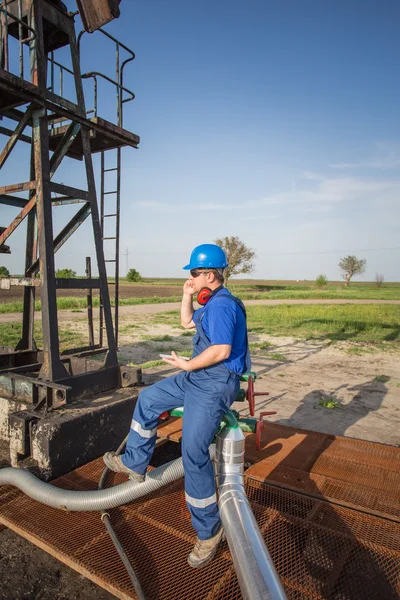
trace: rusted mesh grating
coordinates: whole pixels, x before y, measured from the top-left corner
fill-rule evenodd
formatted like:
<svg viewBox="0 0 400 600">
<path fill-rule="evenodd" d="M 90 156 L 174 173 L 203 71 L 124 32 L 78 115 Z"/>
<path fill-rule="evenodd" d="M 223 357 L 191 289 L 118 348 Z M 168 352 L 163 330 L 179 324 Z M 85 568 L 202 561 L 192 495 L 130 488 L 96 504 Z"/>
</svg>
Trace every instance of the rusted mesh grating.
<svg viewBox="0 0 400 600">
<path fill-rule="evenodd" d="M 262 482 L 269 481 L 289 489 L 300 490 L 317 497 L 328 498 L 344 504 L 375 513 L 381 513 L 394 520 L 400 521 L 400 449 L 396 447 L 346 438 L 287 428 L 268 425 L 262 439 L 262 460 L 251 466 L 246 472 L 246 477 L 250 477 Z M 248 438 L 245 443 L 250 444 L 252 440 Z"/>
<path fill-rule="evenodd" d="M 281 577 L 290 598 L 327 598 L 336 600 L 387 599 L 398 598 L 400 593 L 400 524 L 391 522 L 349 509 L 331 505 L 324 501 L 247 479 L 247 493 L 275 565 Z"/>
<path fill-rule="evenodd" d="M 399 485 L 390 491 L 382 492 L 378 488 L 382 479 L 368 483 L 372 473 L 362 469 L 362 485 L 352 483 L 354 468 L 370 464 L 375 470 L 379 460 L 382 471 L 395 474 L 399 449 L 339 438 L 287 428 L 280 426 L 270 433 L 263 450 L 264 460 L 246 471 L 246 490 L 258 523 L 289 597 L 298 600 L 316 598 L 334 600 L 394 599 L 400 597 L 400 523 L 394 519 L 399 503 Z M 185 503 L 182 482 L 176 482 L 158 492 L 119 508 L 110 511 L 112 524 L 137 572 L 148 600 L 239 600 L 241 595 L 229 551 L 225 542 L 210 565 L 199 571 L 190 568 L 186 561 L 195 538 Z M 120 598 L 136 598 L 127 574 L 97 513 L 67 513 L 38 504 L 14 488 L 4 486 L 0 491 L 0 522 L 4 523 L 111 592 Z M 103 467 L 100 458 L 55 481 L 59 487 L 79 490 L 96 489 Z M 386 513 L 387 518 L 327 502 L 320 495 L 329 496 L 339 502 L 352 502 L 365 510 L 380 510 Z M 334 472 L 344 479 L 330 477 L 326 473 L 340 468 L 343 453 L 353 465 Z M 123 475 L 111 475 L 106 485 L 114 485 L 125 480 Z M 319 473 L 312 472 L 314 464 L 318 464 Z M 299 491 L 283 488 L 296 486 Z"/>
</svg>

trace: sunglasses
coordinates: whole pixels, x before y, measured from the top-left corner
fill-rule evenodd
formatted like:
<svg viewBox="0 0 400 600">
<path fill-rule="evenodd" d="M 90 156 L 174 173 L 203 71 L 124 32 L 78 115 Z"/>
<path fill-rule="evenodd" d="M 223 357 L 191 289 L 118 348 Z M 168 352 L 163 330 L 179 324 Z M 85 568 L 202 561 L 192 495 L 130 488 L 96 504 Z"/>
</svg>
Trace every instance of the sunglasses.
<svg viewBox="0 0 400 600">
<path fill-rule="evenodd" d="M 190 270 L 190 274 L 192 278 L 196 278 L 201 275 L 204 274 L 204 275 L 209 273 L 211 271 L 203 270 Z"/>
</svg>

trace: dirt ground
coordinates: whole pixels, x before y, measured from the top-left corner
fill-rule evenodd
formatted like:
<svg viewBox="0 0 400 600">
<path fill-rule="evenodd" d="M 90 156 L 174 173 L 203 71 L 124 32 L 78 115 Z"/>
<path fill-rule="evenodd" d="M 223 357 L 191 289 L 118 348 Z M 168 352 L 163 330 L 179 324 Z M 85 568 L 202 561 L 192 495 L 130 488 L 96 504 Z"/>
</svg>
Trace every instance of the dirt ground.
<svg viewBox="0 0 400 600">
<path fill-rule="evenodd" d="M 253 354 L 253 370 L 257 372 L 256 391 L 268 391 L 270 395 L 257 397 L 256 416 L 264 410 L 276 410 L 278 414 L 268 417 L 271 421 L 312 430 L 364 439 L 394 445 L 400 445 L 400 392 L 399 351 L 374 351 L 366 344 L 341 342 L 331 345 L 327 342 L 298 340 L 290 337 L 274 337 L 262 334 L 251 334 L 250 342 L 269 342 L 268 352 Z M 113 597 L 7 529 L 0 531 L 0 599 L 24 599 L 63 600 L 71 597 L 80 600 L 98 599 L 103 600 Z M 175 322 L 155 323 L 148 313 L 130 311 L 121 314 L 120 358 L 124 362 L 142 363 L 159 359 L 159 352 L 190 351 L 191 337 L 183 332 Z M 174 372 L 168 364 L 144 370 L 145 381 L 151 383 Z M 79 330 L 86 325 L 82 316 L 74 314 L 73 327 Z M 235 403 L 233 407 L 245 416 L 249 414 L 247 404 Z M 336 408 L 323 408 L 319 403 L 330 400 Z M 267 354 L 278 353 L 285 357 L 285 362 L 273 358 Z M 140 307 L 125 307 L 131 309 Z"/>
<path fill-rule="evenodd" d="M 120 299 L 131 298 L 147 298 L 155 296 L 160 297 L 169 297 L 180 294 L 181 290 L 180 286 L 165 285 L 133 284 L 128 284 L 120 283 L 119 288 L 119 293 Z M 14 286 L 7 290 L 0 290 L 0 303 L 9 303 L 23 300 L 23 287 Z M 87 290 L 63 289 L 57 291 L 57 295 L 61 297 L 86 297 Z M 110 285 L 109 290 L 112 298 L 114 294 L 114 286 Z M 37 299 L 40 299 L 40 290 L 38 290 Z M 93 297 L 97 293 L 93 291 Z"/>
</svg>

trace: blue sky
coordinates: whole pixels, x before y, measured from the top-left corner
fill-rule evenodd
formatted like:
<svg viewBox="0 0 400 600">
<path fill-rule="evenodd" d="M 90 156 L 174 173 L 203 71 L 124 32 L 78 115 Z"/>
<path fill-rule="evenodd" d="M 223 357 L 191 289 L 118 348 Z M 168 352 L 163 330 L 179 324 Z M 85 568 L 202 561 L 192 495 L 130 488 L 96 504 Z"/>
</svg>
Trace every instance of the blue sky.
<svg viewBox="0 0 400 600">
<path fill-rule="evenodd" d="M 108 25 L 106 29 L 135 51 L 136 59 L 126 71 L 126 85 L 136 93 L 135 101 L 125 105 L 124 126 L 141 136 L 140 150 L 126 149 L 123 153 L 121 244 L 121 271 L 133 266 L 145 276 L 180 277 L 193 246 L 224 236 L 237 235 L 257 253 L 253 277 L 269 279 L 313 279 L 322 272 L 332 279 L 340 279 L 339 257 L 352 253 L 367 260 L 367 271 L 362 280 L 373 280 L 378 271 L 387 281 L 400 280 L 400 86 L 398 74 L 400 4 L 396 2 L 290 0 L 122 0 L 121 18 Z M 57 254 L 57 267 L 70 267 L 83 274 L 85 254 L 93 254 L 88 223 Z M 82 70 L 101 70 L 113 76 L 114 52 L 96 33 L 84 40 Z M 84 186 L 82 165 L 70 159 L 53 180 Z M 14 253 L 1 259 L 12 271 L 21 273 L 23 237 L 18 233 L 9 239 Z M 21 158 L 11 163 L 3 184 L 28 179 L 28 160 L 25 177 L 21 177 Z M 105 89 L 98 113 L 110 119 L 115 105 L 113 96 Z M 56 208 L 55 231 L 76 211 L 77 206 Z M 15 210 L 2 208 L 5 217 L 14 216 Z"/>
</svg>

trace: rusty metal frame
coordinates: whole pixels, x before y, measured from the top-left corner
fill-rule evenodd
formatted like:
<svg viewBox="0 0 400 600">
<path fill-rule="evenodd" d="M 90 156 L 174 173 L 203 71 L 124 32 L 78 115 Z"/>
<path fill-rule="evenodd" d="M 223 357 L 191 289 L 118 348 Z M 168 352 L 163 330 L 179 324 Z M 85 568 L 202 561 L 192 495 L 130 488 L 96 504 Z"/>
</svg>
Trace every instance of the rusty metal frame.
<svg viewBox="0 0 400 600">
<path fill-rule="evenodd" d="M 0 355 L 0 393 L 18 400 L 31 399 L 35 409 L 51 410 L 95 391 L 103 391 L 138 383 L 138 369 L 119 366 L 107 279 L 103 243 L 104 235 L 97 202 L 90 138 L 98 133 L 112 141 L 104 147 L 117 147 L 117 214 L 116 275 L 118 279 L 119 198 L 120 194 L 120 148 L 124 145 L 138 146 L 139 137 L 122 129 L 122 103 L 134 99 L 134 93 L 123 86 L 123 71 L 125 64 L 134 58 L 134 54 L 122 44 L 105 32 L 117 45 L 117 72 L 115 85 L 117 90 L 117 126 L 96 117 L 90 120 L 86 110 L 79 61 L 79 41 L 75 39 L 74 18 L 46 0 L 17 0 L 10 8 L 0 1 L 0 94 L 3 89 L 5 101 L 0 106 L 0 114 L 17 121 L 16 129 L 1 128 L 0 132 L 10 137 L 0 155 L 0 169 L 20 140 L 31 144 L 31 181 L 0 187 L 0 203 L 22 209 L 10 225 L 0 229 L 0 249 L 7 251 L 6 241 L 24 219 L 28 221 L 26 242 L 25 277 L 4 282 L 3 286 L 24 285 L 24 301 L 22 337 L 13 353 Z M 79 353 L 86 367 L 79 370 L 78 358 L 70 354 L 60 354 L 57 319 L 56 292 L 58 288 L 100 289 L 102 313 L 107 339 L 107 345 L 94 343 L 93 322 L 90 331 L 88 348 L 71 350 Z M 55 279 L 54 255 L 90 214 L 92 222 L 99 279 L 89 276 L 83 280 Z M 79 135 L 88 188 L 83 191 L 51 180 L 65 156 L 74 154 L 71 149 Z M 85 203 L 54 239 L 52 228 L 52 206 L 77 202 Z M 60 68 L 61 80 L 64 69 L 74 76 L 77 104 L 62 97 L 62 84 L 59 95 L 54 92 L 54 67 Z M 35 289 L 40 286 L 42 294 L 43 351 L 38 351 L 34 338 L 34 317 Z M 20 77 L 9 72 L 8 35 L 18 38 L 20 51 Z M 52 50 L 63 45 L 70 45 L 72 70 L 55 61 Z M 29 46 L 31 58 L 30 81 L 24 80 L 22 44 Z M 89 362 L 81 353 L 97 351 L 105 353 L 104 363 L 92 363 L 92 371 L 88 370 Z M 120 67 L 119 62 L 119 47 L 126 49 L 131 55 Z M 47 26 L 53 28 L 51 41 L 46 48 L 44 18 Z M 116 285 L 115 327 L 118 327 L 118 285 Z M 52 88 L 46 89 L 48 63 L 51 68 Z M 32 130 L 31 137 L 23 133 L 28 125 Z M 28 192 L 28 199 L 16 195 L 20 192 Z M 16 23 L 11 34 L 8 28 L 11 21 Z M 64 122 L 68 125 L 55 129 L 54 125 Z M 50 135 L 53 153 L 50 159 Z M 28 104 L 25 110 L 15 108 Z M 96 72 L 87 76 L 103 76 Z M 40 269 L 40 279 L 34 278 Z"/>
</svg>

